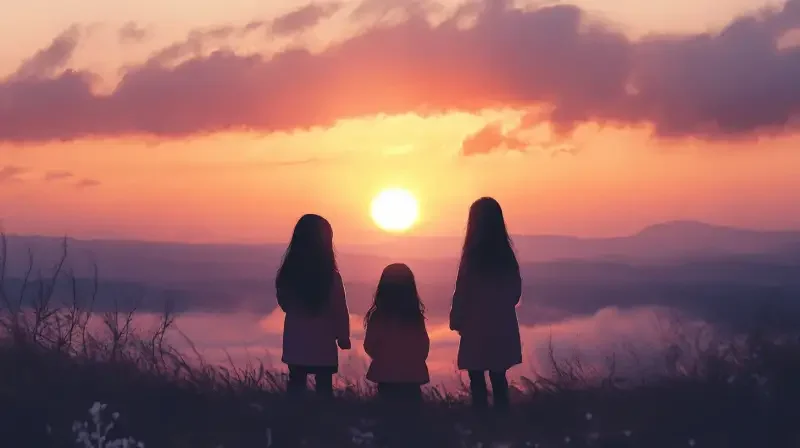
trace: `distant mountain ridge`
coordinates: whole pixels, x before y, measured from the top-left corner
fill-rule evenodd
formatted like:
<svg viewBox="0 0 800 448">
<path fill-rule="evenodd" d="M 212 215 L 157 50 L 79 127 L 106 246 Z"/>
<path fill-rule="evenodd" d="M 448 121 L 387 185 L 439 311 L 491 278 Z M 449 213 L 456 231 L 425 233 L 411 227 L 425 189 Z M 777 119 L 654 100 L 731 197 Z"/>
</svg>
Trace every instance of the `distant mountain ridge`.
<svg viewBox="0 0 800 448">
<path fill-rule="evenodd" d="M 633 261 L 654 261 L 696 257 L 785 253 L 800 253 L 800 231 L 761 231 L 713 225 L 692 221 L 674 221 L 652 225 L 633 235 L 607 238 L 587 238 L 551 235 L 518 235 L 513 238 L 521 262 L 537 262 L 570 259 L 613 259 Z M 68 238 L 71 267 L 80 271 L 89 269 L 96 263 L 104 276 L 125 279 L 147 278 L 175 282 L 200 278 L 211 281 L 215 278 L 240 279 L 262 278 L 277 269 L 285 244 L 193 244 L 114 240 L 83 240 Z M 358 270 L 377 271 L 390 261 L 407 261 L 433 269 L 437 266 L 446 266 L 448 272 L 459 255 L 462 241 L 460 237 L 426 237 L 398 236 L 378 245 L 339 245 L 340 264 L 345 268 L 356 266 Z M 39 236 L 7 235 L 10 274 L 17 274 L 26 266 L 29 248 L 39 264 L 45 266 L 56 259 L 62 238 Z"/>
<path fill-rule="evenodd" d="M 649 226 L 634 234 L 626 236 L 601 238 L 591 238 L 556 235 L 512 235 L 519 258 L 524 261 L 548 261 L 562 259 L 613 258 L 653 260 L 699 255 L 735 255 L 769 253 L 786 250 L 800 249 L 800 231 L 763 231 L 708 224 L 696 221 L 670 221 Z M 458 255 L 462 242 L 461 238 L 412 238 L 402 236 L 389 243 L 382 245 L 394 253 L 402 253 L 413 258 L 429 256 L 432 251 L 426 246 L 436 247 L 438 252 Z M 361 251 L 368 253 L 375 248 L 364 246 Z"/>
<path fill-rule="evenodd" d="M 545 260 L 563 258 L 582 258 L 615 257 L 641 259 L 652 259 L 675 258 L 700 255 L 734 255 L 768 253 L 790 249 L 800 244 L 800 231 L 761 231 L 714 225 L 693 221 L 673 221 L 650 226 L 631 236 L 607 238 L 583 239 L 578 238 L 566 239 L 559 237 L 549 241 L 538 237 L 524 237 L 515 240 L 518 249 L 525 259 Z"/>
</svg>

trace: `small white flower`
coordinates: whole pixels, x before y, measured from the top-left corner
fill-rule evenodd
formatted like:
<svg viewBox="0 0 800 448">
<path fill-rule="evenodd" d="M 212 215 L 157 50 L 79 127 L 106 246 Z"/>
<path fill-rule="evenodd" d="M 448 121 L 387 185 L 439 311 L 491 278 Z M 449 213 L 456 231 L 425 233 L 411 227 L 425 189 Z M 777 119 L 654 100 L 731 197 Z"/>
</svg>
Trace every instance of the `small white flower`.
<svg viewBox="0 0 800 448">
<path fill-rule="evenodd" d="M 732 375 L 728 378 L 727 382 L 728 384 L 732 384 L 734 383 L 736 379 L 734 375 Z"/>
<path fill-rule="evenodd" d="M 85 421 L 83 422 L 75 421 L 72 426 L 72 430 L 76 435 L 75 443 L 84 448 L 145 448 L 145 443 L 136 441 L 133 437 L 111 440 L 107 437 L 115 426 L 114 421 L 119 418 L 119 413 L 115 412 L 112 415 L 113 421 L 106 423 L 103 420 L 103 411 L 109 406 L 99 402 L 95 402 L 89 410 L 94 428 L 90 431 L 88 427 L 89 423 Z M 48 431 L 50 431 L 49 424 Z"/>
<path fill-rule="evenodd" d="M 585 417 L 587 421 L 591 421 L 593 418 L 593 414 L 591 412 L 587 412 L 585 415 Z"/>
<path fill-rule="evenodd" d="M 623 434 L 627 437 L 631 437 L 632 435 L 632 431 L 630 430 L 627 430 L 623 431 Z"/>
<path fill-rule="evenodd" d="M 695 438 L 694 440 L 693 438 L 688 440 L 688 445 L 692 447 L 694 447 L 696 444 Z"/>
<path fill-rule="evenodd" d="M 567 444 L 571 443 L 571 437 L 567 436 L 564 438 L 564 442 Z"/>
</svg>

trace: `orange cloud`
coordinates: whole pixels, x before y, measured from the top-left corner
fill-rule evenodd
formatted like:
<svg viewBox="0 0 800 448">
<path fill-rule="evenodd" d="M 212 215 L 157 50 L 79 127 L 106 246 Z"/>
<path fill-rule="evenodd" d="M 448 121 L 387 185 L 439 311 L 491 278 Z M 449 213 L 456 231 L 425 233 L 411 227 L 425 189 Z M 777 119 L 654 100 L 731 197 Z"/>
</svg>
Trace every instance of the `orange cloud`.
<svg viewBox="0 0 800 448">
<path fill-rule="evenodd" d="M 490 123 L 479 131 L 465 139 L 462 144 L 462 154 L 466 156 L 489 153 L 502 149 L 524 151 L 527 145 L 525 141 L 512 135 L 505 133 L 501 123 Z"/>
</svg>

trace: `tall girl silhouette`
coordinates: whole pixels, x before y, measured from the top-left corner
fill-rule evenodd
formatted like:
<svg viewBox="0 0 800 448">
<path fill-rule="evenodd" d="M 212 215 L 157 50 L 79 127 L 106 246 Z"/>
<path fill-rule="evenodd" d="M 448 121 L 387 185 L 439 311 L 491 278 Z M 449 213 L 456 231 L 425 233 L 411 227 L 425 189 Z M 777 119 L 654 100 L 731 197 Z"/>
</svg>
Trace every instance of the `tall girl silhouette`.
<svg viewBox="0 0 800 448">
<path fill-rule="evenodd" d="M 488 395 L 485 375 L 488 371 L 492 387 L 495 408 L 501 411 L 507 411 L 509 407 L 509 393 L 506 370 L 522 362 L 522 351 L 516 310 L 521 294 L 521 281 L 519 265 L 506 226 L 502 210 L 498 202 L 491 198 L 485 197 L 474 202 L 470 208 L 468 222 L 450 314 L 450 328 L 460 334 L 460 342 L 458 354 L 458 369 L 468 370 L 473 406 L 480 410 L 488 409 Z"/>
<path fill-rule="evenodd" d="M 296 225 L 276 278 L 276 287 L 278 304 L 286 314 L 284 324 L 282 361 L 288 365 L 289 371 L 288 393 L 301 394 L 306 390 L 307 376 L 315 375 L 316 392 L 323 397 L 332 397 L 332 377 L 338 370 L 338 355 L 337 346 L 342 349 L 351 349 L 349 316 L 343 283 L 336 264 L 331 225 L 322 216 L 307 214 L 300 218 Z"/>
</svg>

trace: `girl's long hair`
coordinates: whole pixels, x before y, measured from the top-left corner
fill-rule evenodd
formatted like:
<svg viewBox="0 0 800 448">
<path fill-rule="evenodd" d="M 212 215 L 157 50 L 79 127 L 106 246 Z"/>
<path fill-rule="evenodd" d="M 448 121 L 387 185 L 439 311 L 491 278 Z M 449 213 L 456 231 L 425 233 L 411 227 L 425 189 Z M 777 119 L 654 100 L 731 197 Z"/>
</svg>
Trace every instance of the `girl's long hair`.
<svg viewBox="0 0 800 448">
<path fill-rule="evenodd" d="M 313 313 L 318 312 L 326 306 L 330 298 L 330 289 L 334 278 L 338 273 L 333 244 L 333 232 L 330 223 L 319 215 L 308 214 L 301 217 L 296 224 L 289 244 L 277 273 L 275 285 L 278 292 L 279 304 L 283 310 L 301 310 Z M 281 290 L 290 294 L 280 294 Z M 287 299 L 291 299 L 291 303 L 287 303 Z"/>
<path fill-rule="evenodd" d="M 470 207 L 467 228 L 460 261 L 459 270 L 466 269 L 472 274 L 492 274 L 519 271 L 519 266 L 510 236 L 507 230 L 502 210 L 499 204 L 495 199 L 488 197 L 483 197 L 474 202 Z"/>
<path fill-rule="evenodd" d="M 364 321 L 365 329 L 376 316 L 391 319 L 412 323 L 424 323 L 425 308 L 419 296 L 414 275 L 408 266 L 404 264 L 398 263 L 387 266 L 382 273 L 372 304 L 365 316 Z"/>
</svg>

